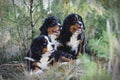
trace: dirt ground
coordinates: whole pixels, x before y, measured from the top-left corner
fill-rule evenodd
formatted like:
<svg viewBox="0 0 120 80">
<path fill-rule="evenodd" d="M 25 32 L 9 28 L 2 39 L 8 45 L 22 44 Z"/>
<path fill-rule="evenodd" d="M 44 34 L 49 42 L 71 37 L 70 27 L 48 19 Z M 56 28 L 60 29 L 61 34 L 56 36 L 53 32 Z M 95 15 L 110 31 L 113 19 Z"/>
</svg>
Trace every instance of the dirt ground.
<svg viewBox="0 0 120 80">
<path fill-rule="evenodd" d="M 20 63 L 16 61 L 13 61 L 13 62 L 5 64 L 1 64 L 0 67 L 0 80 L 20 80 L 24 80 L 24 70 L 26 70 L 25 64 L 24 63 Z M 16 78 L 17 78 L 18 79 L 16 79 Z"/>
</svg>

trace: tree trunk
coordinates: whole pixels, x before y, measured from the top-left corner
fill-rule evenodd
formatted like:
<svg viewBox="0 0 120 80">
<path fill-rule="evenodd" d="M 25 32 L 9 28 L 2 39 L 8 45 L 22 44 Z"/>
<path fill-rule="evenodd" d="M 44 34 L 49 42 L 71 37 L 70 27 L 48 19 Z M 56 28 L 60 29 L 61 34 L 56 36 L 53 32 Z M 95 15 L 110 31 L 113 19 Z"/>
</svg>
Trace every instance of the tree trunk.
<svg viewBox="0 0 120 80">
<path fill-rule="evenodd" d="M 111 66 L 112 68 L 112 64 L 113 54 L 112 44 L 111 35 L 111 30 L 110 21 L 108 20 L 106 21 L 107 25 L 106 23 L 107 29 L 105 30 L 107 30 L 109 38 L 109 51 L 110 51 L 109 55 L 110 53 L 109 57 L 108 70 L 109 73 L 113 72 L 112 71 Z"/>
</svg>

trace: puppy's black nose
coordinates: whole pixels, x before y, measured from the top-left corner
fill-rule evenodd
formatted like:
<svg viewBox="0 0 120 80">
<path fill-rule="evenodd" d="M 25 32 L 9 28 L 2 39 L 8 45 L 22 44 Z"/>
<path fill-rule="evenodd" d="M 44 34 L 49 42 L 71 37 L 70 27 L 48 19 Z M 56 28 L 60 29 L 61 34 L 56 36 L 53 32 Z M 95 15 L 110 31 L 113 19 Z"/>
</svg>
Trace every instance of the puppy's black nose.
<svg viewBox="0 0 120 80">
<path fill-rule="evenodd" d="M 52 45 L 53 49 L 55 46 L 56 45 Z"/>
</svg>

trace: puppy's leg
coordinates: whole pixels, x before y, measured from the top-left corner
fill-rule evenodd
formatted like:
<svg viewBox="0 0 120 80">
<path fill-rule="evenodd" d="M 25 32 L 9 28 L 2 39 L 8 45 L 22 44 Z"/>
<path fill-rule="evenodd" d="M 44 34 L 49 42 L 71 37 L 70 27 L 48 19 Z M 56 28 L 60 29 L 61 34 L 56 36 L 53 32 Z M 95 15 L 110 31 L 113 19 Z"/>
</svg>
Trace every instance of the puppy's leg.
<svg viewBox="0 0 120 80">
<path fill-rule="evenodd" d="M 37 64 L 37 62 L 33 62 L 32 65 L 33 67 L 34 65 L 34 70 L 33 68 L 30 72 L 30 75 L 39 75 L 43 73 L 43 72 Z"/>
<path fill-rule="evenodd" d="M 54 61 L 53 66 L 55 66 L 59 65 L 59 62 L 55 62 Z"/>
<path fill-rule="evenodd" d="M 30 75 L 39 75 L 43 73 L 44 72 L 40 69 L 36 67 L 35 69 L 30 71 Z"/>
</svg>

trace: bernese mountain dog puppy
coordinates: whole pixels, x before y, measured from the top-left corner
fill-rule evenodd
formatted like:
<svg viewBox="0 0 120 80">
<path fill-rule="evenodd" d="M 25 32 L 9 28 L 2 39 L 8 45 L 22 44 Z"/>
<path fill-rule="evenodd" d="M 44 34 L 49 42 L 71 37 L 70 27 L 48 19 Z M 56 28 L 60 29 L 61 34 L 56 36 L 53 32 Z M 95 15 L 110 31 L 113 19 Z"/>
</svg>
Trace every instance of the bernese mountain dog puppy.
<svg viewBox="0 0 120 80">
<path fill-rule="evenodd" d="M 85 34 L 84 32 L 85 28 L 84 23 L 81 16 L 77 14 L 73 13 L 71 14 L 70 14 L 64 19 L 63 24 L 62 30 L 60 35 L 59 37 L 59 41 L 62 43 L 63 47 L 61 49 L 65 52 L 73 55 L 75 59 L 76 59 L 80 52 L 81 53 L 83 54 L 85 50 L 85 43 L 86 45 Z"/>
<path fill-rule="evenodd" d="M 27 54 L 27 57 L 24 58 L 27 60 L 27 67 L 29 72 L 30 70 L 30 74 L 39 74 L 43 73 L 43 70 L 48 69 L 50 64 L 51 64 L 52 60 L 53 60 L 52 57 L 52 53 L 54 53 L 55 49 L 54 45 L 51 41 L 49 37 L 44 35 L 41 35 L 39 36 L 33 40 L 31 44 L 30 49 Z"/>
<path fill-rule="evenodd" d="M 41 35 L 46 35 L 50 37 L 52 41 L 52 43 L 56 44 L 55 45 L 56 50 L 57 48 L 60 44 L 58 40 L 59 39 L 57 39 L 60 34 L 60 32 L 61 28 L 62 28 L 60 19 L 56 18 L 58 17 L 52 16 L 48 16 L 50 17 L 46 18 L 42 26 L 40 27 Z"/>
<path fill-rule="evenodd" d="M 48 16 L 50 17 L 46 18 L 43 24 L 40 28 L 41 34 L 39 35 L 44 35 L 49 36 L 52 42 L 55 46 L 56 54 L 54 54 L 54 58 L 57 63 L 59 60 L 67 61 L 71 60 L 72 56 L 73 55 L 64 52 L 60 50 L 59 51 L 59 47 L 63 46 L 62 45 L 59 41 L 58 38 L 60 34 L 62 27 L 60 19 L 56 18 L 58 17 L 52 16 Z"/>
</svg>

